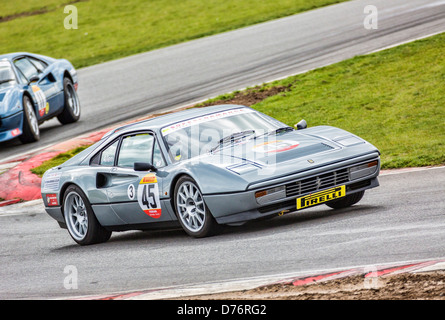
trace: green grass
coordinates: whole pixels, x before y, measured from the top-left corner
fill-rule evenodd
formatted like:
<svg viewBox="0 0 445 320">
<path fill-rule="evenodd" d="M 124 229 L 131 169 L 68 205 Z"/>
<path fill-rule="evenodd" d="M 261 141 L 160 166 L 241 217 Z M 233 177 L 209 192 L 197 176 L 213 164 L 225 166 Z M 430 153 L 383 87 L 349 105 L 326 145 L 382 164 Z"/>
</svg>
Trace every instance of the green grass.
<svg viewBox="0 0 445 320">
<path fill-rule="evenodd" d="M 266 86 L 291 85 L 289 92 L 272 96 L 252 106 L 256 109 L 280 120 L 289 125 L 293 125 L 303 118 L 307 120 L 309 126 L 326 125 L 335 126 L 352 132 L 362 137 L 378 147 L 382 154 L 382 168 L 394 168 L 424 166 L 445 164 L 445 32 L 432 37 L 369 55 L 358 57 L 269 84 Z"/>
<path fill-rule="evenodd" d="M 39 166 L 31 169 L 31 172 L 39 176 L 40 177 L 42 177 L 45 172 L 51 168 L 60 165 L 74 156 L 89 147 L 89 145 L 84 145 L 86 146 L 81 146 L 60 154 L 49 160 L 45 161 Z"/>
<path fill-rule="evenodd" d="M 11 0 L 0 0 L 1 17 L 13 17 L 0 23 L 0 53 L 28 51 L 70 60 L 76 68 L 83 67 L 118 58 L 234 29 L 320 7 L 340 2 L 346 0 L 243 0 L 180 0 L 130 0 L 126 1 L 114 0 L 86 0 L 78 2 L 67 0 L 20 0 L 20 5 Z M 64 19 L 68 16 L 64 12 L 64 6 L 72 2 L 78 8 L 78 29 L 65 30 Z M 27 17 L 23 13 L 35 13 Z M 45 12 L 40 14 L 34 14 L 40 10 Z"/>
<path fill-rule="evenodd" d="M 0 9 L 1 7 L 0 16 L 3 18 L 21 14 L 28 13 L 32 13 L 38 11 L 46 10 L 50 11 L 74 1 L 64 0 L 38 0 L 40 1 L 32 0 L 20 0 L 20 6 L 17 1 L 5 0 L 0 0 Z"/>
</svg>

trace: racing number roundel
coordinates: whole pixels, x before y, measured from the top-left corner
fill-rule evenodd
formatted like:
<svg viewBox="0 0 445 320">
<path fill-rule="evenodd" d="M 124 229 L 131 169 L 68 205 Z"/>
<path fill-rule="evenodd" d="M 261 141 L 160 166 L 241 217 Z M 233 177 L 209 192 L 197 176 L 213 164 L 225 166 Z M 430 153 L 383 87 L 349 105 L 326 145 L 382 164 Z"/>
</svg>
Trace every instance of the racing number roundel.
<svg viewBox="0 0 445 320">
<path fill-rule="evenodd" d="M 151 217 L 156 219 L 161 217 L 161 206 L 159 194 L 159 190 L 156 175 L 151 173 L 143 177 L 140 182 L 138 187 L 137 194 L 138 201 L 139 205 L 144 212 Z"/>
<path fill-rule="evenodd" d="M 33 92 L 35 96 L 38 107 L 39 112 L 39 116 L 41 117 L 48 113 L 49 109 L 49 105 L 46 99 L 46 97 L 42 90 L 36 85 L 33 85 L 32 88 Z"/>
</svg>

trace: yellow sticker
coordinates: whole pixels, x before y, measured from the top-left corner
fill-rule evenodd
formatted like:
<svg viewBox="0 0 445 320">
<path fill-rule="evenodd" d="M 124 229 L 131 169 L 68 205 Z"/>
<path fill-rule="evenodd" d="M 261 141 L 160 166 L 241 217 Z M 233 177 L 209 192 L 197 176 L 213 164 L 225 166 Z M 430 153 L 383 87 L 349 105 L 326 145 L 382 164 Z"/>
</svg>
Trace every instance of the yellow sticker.
<svg viewBox="0 0 445 320">
<path fill-rule="evenodd" d="M 152 173 L 151 173 L 149 174 L 148 174 L 141 179 L 140 184 L 143 184 L 156 183 L 157 181 L 156 175 Z"/>
<path fill-rule="evenodd" d="M 341 186 L 310 194 L 296 199 L 297 205 L 297 209 L 302 209 L 311 206 L 315 205 L 340 198 L 346 196 L 346 189 L 345 185 Z"/>
</svg>

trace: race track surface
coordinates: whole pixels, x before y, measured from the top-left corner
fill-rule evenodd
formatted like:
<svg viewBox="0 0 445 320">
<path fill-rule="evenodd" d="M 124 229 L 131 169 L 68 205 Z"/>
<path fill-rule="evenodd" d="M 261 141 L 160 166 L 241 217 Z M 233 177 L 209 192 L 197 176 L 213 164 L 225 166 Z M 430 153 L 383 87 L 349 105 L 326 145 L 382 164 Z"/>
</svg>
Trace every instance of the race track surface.
<svg viewBox="0 0 445 320">
<path fill-rule="evenodd" d="M 91 295 L 100 295 L 181 285 L 226 281 L 236 279 L 332 269 L 415 260 L 445 258 L 445 222 L 443 218 L 445 203 L 445 167 L 385 175 L 380 177 L 381 187 L 367 191 L 362 201 L 353 207 L 335 211 L 323 205 L 269 220 L 252 222 L 240 227 L 228 227 L 219 235 L 210 238 L 192 239 L 181 230 L 141 232 L 137 231 L 114 233 L 108 243 L 83 247 L 76 245 L 66 231 L 59 228 L 56 222 L 45 213 L 40 202 L 32 202 L 0 208 L 0 238 L 2 245 L 0 249 L 0 299 L 57 298 Z M 65 285 L 72 275 L 76 271 L 77 289 L 66 289 Z"/>
</svg>

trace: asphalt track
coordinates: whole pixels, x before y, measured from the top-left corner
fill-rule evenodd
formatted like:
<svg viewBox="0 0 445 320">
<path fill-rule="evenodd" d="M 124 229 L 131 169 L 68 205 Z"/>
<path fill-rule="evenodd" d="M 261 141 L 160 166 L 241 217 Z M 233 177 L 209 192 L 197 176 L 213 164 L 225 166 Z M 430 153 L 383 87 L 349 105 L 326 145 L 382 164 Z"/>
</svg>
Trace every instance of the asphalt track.
<svg viewBox="0 0 445 320">
<path fill-rule="evenodd" d="M 23 145 L 17 140 L 0 144 L 0 159 L 8 159 L 16 155 L 39 148 L 134 117 L 179 106 L 288 75 L 340 61 L 348 58 L 435 33 L 445 31 L 445 0 L 355 0 L 217 35 L 85 68 L 79 70 L 79 94 L 82 106 L 81 120 L 77 123 L 61 127 L 57 120 L 50 120 L 41 127 L 41 141 L 30 145 Z M 363 24 L 366 16 L 363 9 L 368 5 L 375 5 L 378 10 L 378 29 L 366 30 Z"/>
<path fill-rule="evenodd" d="M 165 231 L 132 231 L 113 234 L 108 242 L 98 245 L 82 247 L 75 244 L 66 231 L 58 227 L 57 223 L 44 212 L 41 203 L 32 202 L 0 208 L 0 280 L 0 299 L 63 298 L 90 295 L 99 295 L 191 284 L 219 283 L 229 280 L 322 270 L 407 261 L 445 258 L 445 222 L 444 217 L 445 167 L 414 171 L 399 171 L 395 174 L 386 173 L 380 177 L 381 186 L 367 191 L 361 202 L 353 207 L 336 211 L 324 206 L 316 207 L 269 220 L 252 222 L 240 227 L 228 227 L 219 235 L 210 238 L 196 239 L 190 238 L 180 229 Z M 73 276 L 73 269 L 77 272 L 77 289 L 66 289 L 64 285 L 68 276 Z"/>
</svg>

